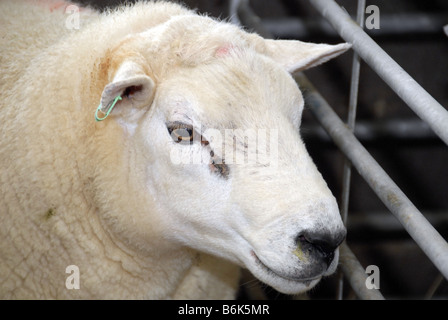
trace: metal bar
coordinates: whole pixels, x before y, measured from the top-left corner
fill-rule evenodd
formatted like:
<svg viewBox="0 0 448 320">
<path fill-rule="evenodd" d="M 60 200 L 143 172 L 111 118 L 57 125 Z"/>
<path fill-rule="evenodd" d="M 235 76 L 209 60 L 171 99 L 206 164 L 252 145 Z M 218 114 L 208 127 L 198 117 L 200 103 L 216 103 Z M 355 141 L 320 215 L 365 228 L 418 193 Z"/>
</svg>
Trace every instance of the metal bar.
<svg viewBox="0 0 448 320">
<path fill-rule="evenodd" d="M 241 22 L 238 15 L 238 9 L 241 4 L 241 0 L 230 0 L 229 5 L 229 16 L 230 22 L 238 26 L 241 26 Z"/>
<path fill-rule="evenodd" d="M 360 56 L 354 51 L 353 57 L 350 90 L 350 97 L 349 101 L 347 125 L 352 132 L 355 126 L 358 96 L 360 65 Z M 346 225 L 347 221 L 349 200 L 351 173 L 351 162 L 345 157 L 343 168 L 342 188 L 341 203 L 341 214 L 344 225 Z M 357 22 L 363 29 L 364 21 L 364 13 L 366 0 L 358 0 L 357 17 Z M 337 292 L 337 296 L 339 300 L 342 300 L 343 292 L 343 277 L 341 276 L 339 280 Z"/>
<path fill-rule="evenodd" d="M 438 274 L 434 281 L 431 285 L 424 297 L 426 301 L 427 300 L 432 299 L 432 298 L 439 287 L 443 281 L 444 280 L 442 275 L 440 274 Z"/>
<path fill-rule="evenodd" d="M 393 120 L 369 121 L 357 121 L 354 133 L 358 140 L 367 142 L 385 138 L 389 139 L 408 140 L 436 139 L 440 141 L 438 138 L 426 123 L 419 119 L 403 120 L 391 119 Z M 302 125 L 302 135 L 306 141 L 306 139 L 318 139 L 324 141 L 331 141 L 331 138 L 320 125 Z"/>
<path fill-rule="evenodd" d="M 352 162 L 355 167 L 374 190 L 385 204 L 400 221 L 404 227 L 443 274 L 448 278 L 448 245 L 446 242 L 413 205 L 376 162 L 354 136 L 346 127 L 326 102 L 314 89 L 302 73 L 297 75 L 296 79 L 304 91 L 306 98 L 311 110 L 339 147 Z M 248 5 L 246 1 L 240 1 L 238 11 L 246 14 L 255 16 Z M 271 37 L 268 31 L 263 30 L 266 37 Z M 261 24 L 258 20 L 258 27 L 262 28 Z M 246 21 L 242 20 L 243 25 L 247 25 Z"/>
<path fill-rule="evenodd" d="M 407 231 L 443 275 L 448 279 L 448 244 L 443 238 L 424 217 L 362 145 L 336 114 L 321 95 L 316 91 L 312 85 L 302 73 L 298 73 L 295 77 L 303 91 L 309 109 L 331 137 L 335 143 L 361 175 L 382 201 L 401 223 Z"/>
<path fill-rule="evenodd" d="M 426 91 L 407 73 L 374 41 L 364 32 L 334 0 L 310 0 L 309 2 L 327 19 L 341 36 L 344 39 L 352 44 L 354 49 L 363 59 L 398 95 L 419 117 L 426 121 L 438 136 L 448 145 L 448 111 L 441 105 Z"/>
<path fill-rule="evenodd" d="M 350 94 L 348 111 L 347 124 L 348 128 L 353 132 L 355 126 L 358 96 L 359 81 L 360 65 L 360 58 L 358 54 L 354 52 L 352 64 L 352 69 L 350 89 Z M 342 199 L 341 202 L 341 213 L 344 224 L 345 224 L 347 219 L 351 172 L 351 163 L 347 158 L 344 163 L 343 174 Z M 361 28 L 363 27 L 365 0 L 359 0 L 358 3 L 357 18 L 357 22 Z"/>
<path fill-rule="evenodd" d="M 232 9 L 237 11 L 238 19 L 242 24 L 254 29 L 257 32 L 261 34 L 266 38 L 272 38 L 272 35 L 268 31 L 264 29 L 257 16 L 253 12 L 250 7 L 247 0 L 235 0 L 236 4 L 235 3 Z M 349 278 L 349 281 L 359 283 L 355 280 L 351 280 L 354 276 L 360 277 L 360 270 L 363 271 L 362 268 L 356 258 L 349 249 L 342 252 L 343 257 L 348 257 L 345 258 L 347 267 L 343 267 L 349 271 L 346 273 Z M 361 288 L 357 287 L 355 291 L 360 292 L 359 295 L 362 298 L 370 299 L 370 295 L 362 293 L 366 292 Z M 357 272 L 352 272 L 352 270 L 357 270 Z M 363 274 L 365 278 L 365 273 L 363 273 Z M 364 285 L 365 288 L 365 282 Z"/>
<path fill-rule="evenodd" d="M 266 30 L 262 24 L 261 20 L 252 10 L 249 3 L 249 0 L 233 0 L 238 3 L 235 8 L 239 18 L 243 23 L 244 25 L 249 27 L 256 31 L 259 35 L 265 38 L 273 38 L 273 36 L 270 32 Z"/>
<path fill-rule="evenodd" d="M 373 234 L 380 233 L 386 233 L 397 234 L 406 231 L 399 221 L 387 211 L 375 211 L 370 213 L 362 212 L 351 212 L 348 227 L 350 233 L 355 233 L 362 232 L 367 229 Z M 443 234 L 448 230 L 448 211 L 422 211 L 422 213 L 431 224 Z M 358 241 L 355 236 L 351 241 Z M 371 236 L 375 239 L 375 234 Z"/>
<path fill-rule="evenodd" d="M 380 29 L 365 30 L 366 33 L 373 37 L 391 36 L 400 37 L 408 35 L 416 36 L 423 35 L 436 35 L 441 33 L 441 30 L 446 23 L 446 15 L 437 13 L 425 13 L 387 14 L 381 14 L 381 25 Z M 295 17 L 293 18 L 283 17 L 280 19 L 267 18 L 262 20 L 263 27 L 276 37 L 283 38 L 287 38 L 302 39 L 312 37 L 321 36 L 334 38 L 339 36 L 332 26 L 324 19 L 307 18 L 303 19 Z M 352 16 L 354 21 L 357 18 Z"/>
<path fill-rule="evenodd" d="M 356 257 L 344 241 L 340 247 L 340 266 L 342 271 L 348 280 L 351 286 L 355 292 L 358 298 L 366 300 L 384 300 L 383 296 L 378 289 L 368 289 L 366 285 L 367 276 L 364 269 Z"/>
</svg>

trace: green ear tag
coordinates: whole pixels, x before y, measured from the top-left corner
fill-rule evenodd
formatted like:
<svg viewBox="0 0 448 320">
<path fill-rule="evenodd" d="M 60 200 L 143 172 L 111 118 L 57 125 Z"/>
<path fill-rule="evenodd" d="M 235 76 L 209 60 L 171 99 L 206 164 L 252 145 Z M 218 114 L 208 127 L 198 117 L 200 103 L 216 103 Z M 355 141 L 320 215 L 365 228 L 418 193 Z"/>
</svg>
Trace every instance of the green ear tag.
<svg viewBox="0 0 448 320">
<path fill-rule="evenodd" d="M 119 100 L 122 100 L 122 98 L 119 94 L 114 100 L 110 102 L 106 108 L 106 112 L 104 112 L 100 109 L 102 109 L 102 105 L 100 102 L 100 104 L 96 110 L 95 115 L 95 119 L 97 122 L 106 119 L 116 104 Z M 101 118 L 98 117 L 98 111 L 100 111 L 105 114 L 105 116 Z"/>
</svg>

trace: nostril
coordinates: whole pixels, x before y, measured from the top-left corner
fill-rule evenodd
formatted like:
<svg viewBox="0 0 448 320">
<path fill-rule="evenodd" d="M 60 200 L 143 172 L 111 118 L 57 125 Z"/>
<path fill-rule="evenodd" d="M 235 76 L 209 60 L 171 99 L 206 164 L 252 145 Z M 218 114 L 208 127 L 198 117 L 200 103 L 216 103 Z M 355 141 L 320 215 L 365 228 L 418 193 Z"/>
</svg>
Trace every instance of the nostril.
<svg viewBox="0 0 448 320">
<path fill-rule="evenodd" d="M 312 233 L 303 233 L 297 237 L 297 241 L 303 246 L 301 247 L 307 247 L 309 251 L 314 251 L 324 260 L 328 268 L 334 259 L 335 253 L 336 248 L 338 247 L 345 237 L 345 231 L 343 234 L 339 234 L 335 236 L 331 236 L 327 234 L 323 235 Z"/>
<path fill-rule="evenodd" d="M 332 263 L 337 245 L 336 247 L 326 242 L 318 240 L 315 240 L 312 244 L 321 254 L 327 265 L 328 267 Z"/>
<path fill-rule="evenodd" d="M 310 243 L 304 235 L 299 235 L 298 237 L 298 241 L 299 241 L 303 243 Z"/>
</svg>

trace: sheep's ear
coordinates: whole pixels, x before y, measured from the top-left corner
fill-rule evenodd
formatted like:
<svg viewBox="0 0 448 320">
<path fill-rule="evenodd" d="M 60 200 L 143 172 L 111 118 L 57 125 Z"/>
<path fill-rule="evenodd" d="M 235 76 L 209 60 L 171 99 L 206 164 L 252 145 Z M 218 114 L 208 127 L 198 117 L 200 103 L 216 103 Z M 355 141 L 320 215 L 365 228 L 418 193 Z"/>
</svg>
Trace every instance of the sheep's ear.
<svg viewBox="0 0 448 320">
<path fill-rule="evenodd" d="M 347 43 L 343 43 L 335 45 L 310 43 L 293 40 L 264 40 L 264 46 L 263 50 L 265 54 L 282 65 L 288 72 L 292 73 L 308 69 L 314 67 L 340 55 L 349 49 L 351 45 Z"/>
<path fill-rule="evenodd" d="M 126 112 L 130 109 L 129 107 L 137 107 L 150 104 L 153 98 L 155 89 L 154 81 L 146 74 L 138 63 L 131 61 L 125 61 L 119 67 L 110 83 L 106 85 L 102 93 L 99 110 L 101 111 L 98 115 L 97 120 L 103 118 L 108 115 L 108 112 L 113 103 L 116 102 L 113 108 L 114 115 L 115 114 Z"/>
</svg>

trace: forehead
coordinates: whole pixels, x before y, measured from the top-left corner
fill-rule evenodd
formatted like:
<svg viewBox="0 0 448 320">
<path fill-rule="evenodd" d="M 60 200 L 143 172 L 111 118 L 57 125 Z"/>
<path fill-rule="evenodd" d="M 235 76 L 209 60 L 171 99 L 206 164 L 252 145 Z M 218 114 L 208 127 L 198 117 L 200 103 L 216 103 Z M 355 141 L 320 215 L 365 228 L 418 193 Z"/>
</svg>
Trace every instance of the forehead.
<svg viewBox="0 0 448 320">
<path fill-rule="evenodd" d="M 180 68 L 172 73 L 174 74 L 161 85 L 161 90 L 165 91 L 164 103 L 170 116 L 182 114 L 204 124 L 219 124 L 229 127 L 246 127 L 269 126 L 273 119 L 284 119 L 292 122 L 298 127 L 303 106 L 302 96 L 296 84 L 290 75 L 272 60 L 248 49 L 244 52 L 238 52 L 222 57 L 216 57 L 207 63 L 187 68 Z"/>
</svg>

